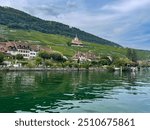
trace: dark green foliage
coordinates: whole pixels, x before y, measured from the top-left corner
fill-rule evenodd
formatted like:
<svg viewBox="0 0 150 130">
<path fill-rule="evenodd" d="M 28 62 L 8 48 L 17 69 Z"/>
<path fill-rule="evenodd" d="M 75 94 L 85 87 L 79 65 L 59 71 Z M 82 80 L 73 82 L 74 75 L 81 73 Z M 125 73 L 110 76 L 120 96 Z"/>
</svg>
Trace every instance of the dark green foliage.
<svg viewBox="0 0 150 130">
<path fill-rule="evenodd" d="M 136 50 L 133 49 L 132 56 L 132 60 L 133 62 L 137 62 L 138 59 L 137 56 Z"/>
<path fill-rule="evenodd" d="M 38 65 L 42 64 L 42 58 L 40 57 L 36 57 L 35 61 L 36 65 Z"/>
<path fill-rule="evenodd" d="M 88 69 L 92 66 L 91 65 L 89 62 L 85 62 L 80 66 L 87 69 Z"/>
<path fill-rule="evenodd" d="M 110 72 L 114 72 L 115 70 L 114 71 L 114 66 L 107 66 L 107 70 Z"/>
<path fill-rule="evenodd" d="M 100 64 L 99 63 L 98 61 L 93 61 L 95 60 L 91 61 L 92 66 L 96 66 Z"/>
<path fill-rule="evenodd" d="M 52 52 L 50 53 L 45 51 L 41 51 L 40 53 L 39 51 L 39 57 L 40 57 L 45 60 L 46 59 L 52 60 L 60 62 L 65 62 L 66 60 L 61 53 L 57 52 Z"/>
<path fill-rule="evenodd" d="M 132 49 L 128 48 L 127 51 L 127 58 L 134 62 L 137 62 L 138 58 L 137 59 L 137 54 L 135 49 Z"/>
<path fill-rule="evenodd" d="M 53 65 L 53 63 L 49 60 L 45 60 L 45 66 L 48 67 L 52 67 Z"/>
<path fill-rule="evenodd" d="M 24 57 L 20 54 L 17 54 L 16 57 L 17 60 L 22 60 L 23 58 Z"/>
<path fill-rule="evenodd" d="M 28 61 L 26 60 L 20 60 L 22 61 L 18 61 L 17 63 L 21 63 L 23 65 L 21 66 L 25 66 L 28 65 Z"/>
<path fill-rule="evenodd" d="M 71 41 L 67 42 L 67 45 L 70 46 L 71 46 Z"/>
<path fill-rule="evenodd" d="M 132 50 L 129 48 L 127 48 L 127 58 L 131 60 L 132 60 Z"/>
<path fill-rule="evenodd" d="M 49 53 L 45 51 L 41 51 L 40 53 L 39 51 L 39 57 L 43 58 L 44 59 L 50 59 L 51 57 L 50 58 L 50 53 Z"/>
<path fill-rule="evenodd" d="M 0 65 L 4 60 L 4 54 L 0 52 Z"/>
<path fill-rule="evenodd" d="M 101 59 L 99 62 L 100 65 L 109 65 L 109 63 L 107 59 Z"/>
<path fill-rule="evenodd" d="M 54 53 L 50 53 L 51 60 L 52 59 L 55 61 L 63 62 L 64 60 L 63 55 L 61 53 L 57 52 L 52 52 Z"/>
<path fill-rule="evenodd" d="M 123 66 L 121 67 L 125 67 L 132 64 L 132 61 L 127 58 L 119 58 L 115 60 L 113 64 L 114 65 L 118 67 Z"/>
<path fill-rule="evenodd" d="M 57 34 L 62 35 L 73 38 L 77 33 L 79 37 L 82 40 L 90 42 L 94 42 L 96 43 L 109 45 L 114 46 L 119 46 L 119 45 L 112 42 L 98 37 L 91 34 L 85 32 L 73 27 L 69 27 L 68 25 L 64 25 L 64 24 L 52 21 L 46 21 L 32 16 L 28 14 L 18 10 L 12 8 L 0 7 L 0 24 L 6 25 L 11 28 L 19 29 L 30 30 L 34 30 L 45 33 L 53 34 Z"/>
<path fill-rule="evenodd" d="M 108 58 L 110 57 L 105 56 L 101 57 L 101 58 L 99 62 L 100 65 L 109 65 L 113 62 Z"/>
</svg>

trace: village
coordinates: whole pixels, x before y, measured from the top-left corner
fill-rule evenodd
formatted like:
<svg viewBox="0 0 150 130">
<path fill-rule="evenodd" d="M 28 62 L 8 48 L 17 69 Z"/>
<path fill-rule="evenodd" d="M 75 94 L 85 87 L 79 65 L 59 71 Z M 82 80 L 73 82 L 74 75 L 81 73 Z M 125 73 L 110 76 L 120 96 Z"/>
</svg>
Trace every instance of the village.
<svg viewBox="0 0 150 130">
<path fill-rule="evenodd" d="M 1 64 L 1 67 L 25 67 L 19 60 L 27 61 L 31 61 L 39 58 L 40 53 L 55 53 L 55 50 L 52 50 L 52 48 L 47 46 L 37 45 L 22 41 L 9 41 L 7 42 L 0 42 L 0 53 L 1 53 L 5 56 L 4 60 Z M 96 60 L 96 55 L 90 52 L 85 52 L 85 53 L 78 51 L 70 58 L 71 60 L 77 63 L 80 62 L 91 62 L 92 60 Z M 73 47 L 84 47 L 84 45 L 79 39 L 77 35 L 76 36 L 73 40 L 72 38 L 71 45 Z M 62 57 L 62 61 L 63 60 L 67 61 L 69 58 L 58 52 Z M 50 59 L 43 56 L 44 57 L 40 56 L 44 59 Z M 41 60 L 41 65 L 43 64 Z M 39 63 L 39 65 L 38 68 L 40 65 Z"/>
<path fill-rule="evenodd" d="M 113 70 L 128 70 L 129 68 L 133 71 L 137 71 L 138 70 L 137 66 L 146 66 L 150 63 L 148 62 L 136 61 L 137 56 L 136 58 L 135 56 L 131 54 L 132 61 L 128 58 L 115 58 L 109 55 L 103 56 L 99 56 L 91 52 L 90 50 L 86 52 L 77 51 L 72 57 L 68 57 L 64 55 L 60 52 L 54 50 L 51 48 L 52 47 L 33 44 L 27 42 L 21 41 L 10 41 L 6 42 L 0 42 L 0 53 L 5 57 L 3 57 L 0 65 L 1 69 L 6 68 L 78 68 L 76 69 L 83 68 L 87 69 L 94 68 L 107 69 L 112 71 Z M 71 40 L 70 45 L 72 47 L 84 48 L 85 46 L 79 39 L 77 35 Z"/>
</svg>

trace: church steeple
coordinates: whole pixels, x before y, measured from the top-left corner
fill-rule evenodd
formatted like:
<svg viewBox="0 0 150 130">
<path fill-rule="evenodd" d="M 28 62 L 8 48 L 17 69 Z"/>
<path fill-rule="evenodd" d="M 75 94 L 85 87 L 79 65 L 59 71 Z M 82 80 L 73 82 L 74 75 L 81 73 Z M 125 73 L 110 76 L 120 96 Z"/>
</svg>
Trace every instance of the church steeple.
<svg viewBox="0 0 150 130">
<path fill-rule="evenodd" d="M 76 33 L 76 38 L 78 38 L 77 34 Z"/>
<path fill-rule="evenodd" d="M 75 41 L 79 41 L 77 34 L 76 33 L 76 37 L 74 39 Z"/>
<path fill-rule="evenodd" d="M 72 41 L 72 45 L 78 46 L 82 46 L 83 45 L 81 41 L 79 39 L 77 35 L 77 33 L 75 37 Z"/>
</svg>

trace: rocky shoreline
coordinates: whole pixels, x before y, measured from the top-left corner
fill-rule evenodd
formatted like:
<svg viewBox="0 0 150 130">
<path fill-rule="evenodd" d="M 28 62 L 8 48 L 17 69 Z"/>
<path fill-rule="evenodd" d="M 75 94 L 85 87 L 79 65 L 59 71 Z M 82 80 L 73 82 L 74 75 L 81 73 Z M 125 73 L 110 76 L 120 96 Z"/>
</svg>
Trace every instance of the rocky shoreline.
<svg viewBox="0 0 150 130">
<path fill-rule="evenodd" d="M 0 68 L 0 71 L 105 71 L 108 69 L 100 68 L 87 68 L 89 69 L 83 68 L 21 68 L 23 67 L 19 68 L 16 68 L 12 67 L 14 68 L 10 67 L 12 68 L 8 68 L 4 67 L 6 68 Z"/>
</svg>

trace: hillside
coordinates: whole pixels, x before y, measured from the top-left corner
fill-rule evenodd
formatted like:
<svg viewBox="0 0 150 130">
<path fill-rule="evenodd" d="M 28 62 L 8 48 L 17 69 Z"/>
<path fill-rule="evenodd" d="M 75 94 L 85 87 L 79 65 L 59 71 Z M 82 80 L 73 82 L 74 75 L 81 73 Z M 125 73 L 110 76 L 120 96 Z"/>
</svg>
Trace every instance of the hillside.
<svg viewBox="0 0 150 130">
<path fill-rule="evenodd" d="M 19 29 L 11 29 L 5 26 L 0 25 L 0 41 L 16 41 L 20 40 L 23 41 L 27 41 L 31 44 L 37 44 L 50 47 L 54 50 L 58 51 L 62 53 L 66 56 L 71 57 L 77 52 L 79 51 L 83 52 L 87 52 L 89 51 L 94 53 L 97 55 L 109 55 L 114 56 L 125 57 L 127 52 L 127 48 L 108 46 L 109 45 L 104 45 L 93 43 L 92 43 L 81 41 L 84 42 L 85 46 L 84 48 L 78 47 L 72 47 L 67 45 L 67 42 L 71 41 L 71 38 L 59 35 L 49 34 L 43 33 L 36 31 L 27 31 Z M 140 61 L 141 60 L 150 59 L 150 51 L 138 50 L 137 49 L 137 53 Z"/>
<path fill-rule="evenodd" d="M 56 34 L 66 36 L 72 38 L 77 34 L 78 34 L 79 38 L 84 41 L 97 43 L 106 45 L 115 46 L 121 46 L 117 44 L 99 37 L 93 35 L 86 32 L 82 31 L 79 29 L 73 27 L 69 27 L 69 26 L 64 24 L 52 21 L 46 21 L 32 16 L 26 13 L 12 8 L 6 7 L 1 7 L 0 5 L 0 24 L 5 25 L 11 28 L 15 29 L 32 30 L 41 32 L 49 34 Z"/>
</svg>

